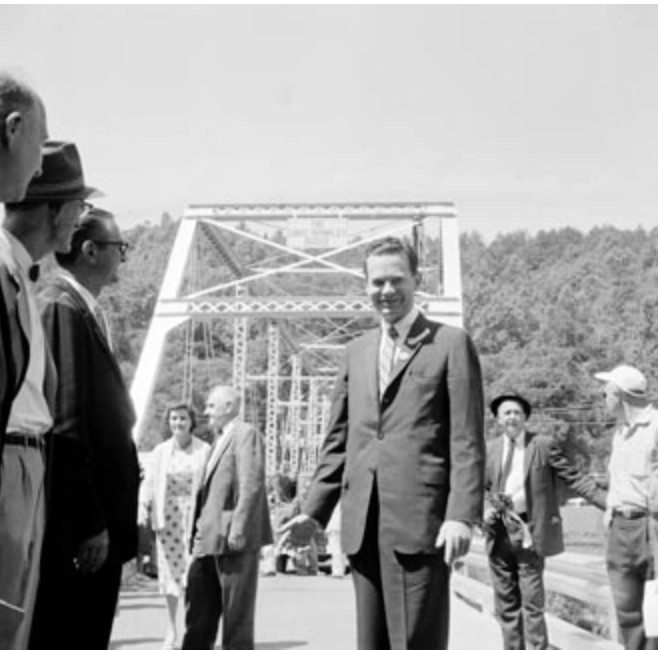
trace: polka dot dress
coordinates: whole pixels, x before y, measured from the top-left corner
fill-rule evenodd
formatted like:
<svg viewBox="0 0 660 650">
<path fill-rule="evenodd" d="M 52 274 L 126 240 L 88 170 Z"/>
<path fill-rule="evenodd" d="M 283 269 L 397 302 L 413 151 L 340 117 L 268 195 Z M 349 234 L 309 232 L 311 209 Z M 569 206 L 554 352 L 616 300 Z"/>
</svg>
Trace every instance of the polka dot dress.
<svg viewBox="0 0 660 650">
<path fill-rule="evenodd" d="M 188 544 L 187 544 L 194 504 L 192 492 L 192 485 L 194 469 L 192 450 L 191 446 L 186 450 L 174 449 L 167 469 L 165 503 L 164 509 L 165 519 L 164 529 L 157 535 L 158 576 L 160 593 L 182 597 L 189 560 Z"/>
</svg>

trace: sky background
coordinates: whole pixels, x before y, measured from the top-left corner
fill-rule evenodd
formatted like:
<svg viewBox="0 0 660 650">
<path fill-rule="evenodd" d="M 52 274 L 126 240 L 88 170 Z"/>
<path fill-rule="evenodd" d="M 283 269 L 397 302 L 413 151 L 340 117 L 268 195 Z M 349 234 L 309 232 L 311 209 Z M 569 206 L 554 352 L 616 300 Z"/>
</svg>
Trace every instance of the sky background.
<svg viewBox="0 0 660 650">
<path fill-rule="evenodd" d="M 648 229 L 657 225 L 657 80 L 657 5 L 591 5 L 251 6 L 4 6 L 0 6 L 0 62 L 22 69 L 35 84 L 47 104 L 51 137 L 76 141 L 82 154 L 87 181 L 107 194 L 98 204 L 117 212 L 126 228 L 144 221 L 158 222 L 164 210 L 178 218 L 187 203 L 215 202 L 455 201 L 462 231 L 476 230 L 489 239 L 501 232 L 573 226 L 585 231 L 599 225 Z"/>
</svg>

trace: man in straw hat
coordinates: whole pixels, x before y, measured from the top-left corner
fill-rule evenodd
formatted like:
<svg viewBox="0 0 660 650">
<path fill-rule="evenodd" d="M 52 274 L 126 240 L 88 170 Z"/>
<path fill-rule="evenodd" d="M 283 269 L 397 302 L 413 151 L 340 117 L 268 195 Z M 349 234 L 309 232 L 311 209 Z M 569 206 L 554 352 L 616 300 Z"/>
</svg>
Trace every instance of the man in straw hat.
<svg viewBox="0 0 660 650">
<path fill-rule="evenodd" d="M 41 172 L 42 156 L 41 146 L 47 137 L 45 108 L 41 100 L 31 87 L 17 76 L 5 70 L 0 70 L 0 202 L 19 201 L 23 198 L 30 180 Z"/>
<path fill-rule="evenodd" d="M 85 200 L 95 191 L 85 186 L 78 151 L 73 143 L 51 142 L 44 146 L 42 174 L 33 179 L 22 202 L 6 204 L 6 217 L 0 233 L 0 275 L 7 318 L 1 318 L 3 359 L 2 370 L 6 385 L 1 406 L 0 440 L 0 636 L 3 648 L 24 650 L 27 646 L 38 579 L 40 557 L 44 530 L 44 436 L 53 426 L 52 407 L 56 386 L 56 374 L 46 342 L 32 286 L 38 272 L 37 261 L 50 252 L 68 250 L 73 230 L 86 207 Z M 8 340 L 12 340 L 13 350 L 4 347 Z"/>
<path fill-rule="evenodd" d="M 658 648 L 657 637 L 647 638 L 642 614 L 645 581 L 657 576 L 657 520 L 658 516 L 657 487 L 658 414 L 647 397 L 647 378 L 637 369 L 628 365 L 621 365 L 608 372 L 596 373 L 595 378 L 604 383 L 603 394 L 605 411 L 617 420 L 612 439 L 612 449 L 609 464 L 609 486 L 605 521 L 608 532 L 606 557 L 608 573 L 619 625 L 626 650 Z"/>
<path fill-rule="evenodd" d="M 544 616 L 545 600 L 543 577 L 545 558 L 560 553 L 564 550 L 557 484 L 559 478 L 580 496 L 604 510 L 606 494 L 592 479 L 581 472 L 566 458 L 551 437 L 534 434 L 526 429 L 532 410 L 531 404 L 518 393 L 505 393 L 495 398 L 489 407 L 502 434 L 491 441 L 487 449 L 486 488 L 489 492 L 492 505 L 486 508 L 484 518 L 486 546 L 495 598 L 496 614 L 502 630 L 505 650 L 523 650 L 527 647 L 541 650 L 549 647 L 547 627 Z"/>
</svg>

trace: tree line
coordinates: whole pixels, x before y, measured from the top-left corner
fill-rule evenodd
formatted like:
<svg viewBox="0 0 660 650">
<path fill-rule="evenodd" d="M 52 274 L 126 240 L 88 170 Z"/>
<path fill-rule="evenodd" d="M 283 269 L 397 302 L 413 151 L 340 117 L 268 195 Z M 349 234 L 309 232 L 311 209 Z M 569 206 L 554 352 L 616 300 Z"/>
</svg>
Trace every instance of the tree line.
<svg viewBox="0 0 660 650">
<path fill-rule="evenodd" d="M 650 231 L 597 227 L 586 233 L 569 227 L 532 234 L 522 231 L 501 234 L 489 242 L 473 231 L 460 238 L 465 326 L 475 342 L 481 358 L 487 402 L 503 391 L 514 390 L 526 396 L 535 408 L 530 428 L 557 436 L 576 459 L 596 473 L 605 470 L 611 424 L 604 420 L 600 406 L 601 387 L 592 374 L 625 362 L 639 367 L 649 379 L 651 398 L 657 401 L 657 375 L 658 353 L 657 228 Z M 178 225 L 169 215 L 163 215 L 160 224 L 142 224 L 124 233 L 131 247 L 128 259 L 122 270 L 121 282 L 107 289 L 101 298 L 110 316 L 116 352 L 128 382 L 132 380 Z M 232 322 L 219 320 L 202 329 L 172 333 L 150 410 L 148 448 L 161 436 L 160 416 L 166 403 L 179 397 L 191 354 L 198 373 L 207 373 L 192 393 L 196 408 L 202 409 L 205 390 L 211 382 L 231 379 L 232 357 Z M 196 278 L 199 282 L 226 272 L 216 252 L 209 246 L 197 250 Z M 256 264 L 264 253 L 244 239 L 235 243 L 234 253 L 243 261 Z M 257 363 L 265 364 L 264 331 L 251 325 L 249 335 L 253 349 L 261 345 Z M 318 288 L 336 294 L 345 289 L 336 285 Z M 489 436 L 494 427 L 489 417 Z M 194 281 L 189 272 L 186 282 Z"/>
</svg>

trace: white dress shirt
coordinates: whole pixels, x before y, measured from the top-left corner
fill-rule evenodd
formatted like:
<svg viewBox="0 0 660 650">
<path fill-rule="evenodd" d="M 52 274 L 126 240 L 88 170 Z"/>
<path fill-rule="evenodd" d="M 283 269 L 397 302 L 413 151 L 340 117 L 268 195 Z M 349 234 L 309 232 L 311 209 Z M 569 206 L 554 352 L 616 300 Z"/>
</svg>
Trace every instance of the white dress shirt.
<svg viewBox="0 0 660 650">
<path fill-rule="evenodd" d="M 512 442 L 508 435 L 504 435 L 503 445 L 502 468 L 504 464 L 510 445 L 514 444 L 514 449 L 510 473 L 505 483 L 504 492 L 512 498 L 514 510 L 519 514 L 526 513 L 526 504 L 524 480 L 524 458 L 525 454 L 524 445 L 525 432 L 521 432 Z"/>
</svg>

